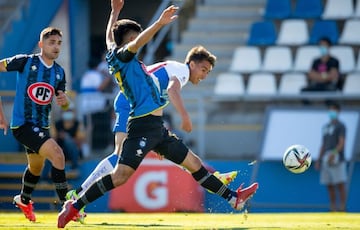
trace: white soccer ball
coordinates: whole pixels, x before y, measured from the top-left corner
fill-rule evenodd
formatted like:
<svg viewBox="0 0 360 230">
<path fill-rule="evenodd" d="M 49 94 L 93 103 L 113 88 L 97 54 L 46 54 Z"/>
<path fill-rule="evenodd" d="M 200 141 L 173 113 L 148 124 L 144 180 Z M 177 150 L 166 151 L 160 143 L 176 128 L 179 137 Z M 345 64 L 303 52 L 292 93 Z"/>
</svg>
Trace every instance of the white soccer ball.
<svg viewBox="0 0 360 230">
<path fill-rule="evenodd" d="M 298 174 L 298 173 L 302 173 L 307 170 L 310 166 L 312 161 L 311 155 L 309 151 L 305 146 L 301 145 L 293 145 L 289 147 L 288 147 L 284 153 L 283 158 L 283 163 L 284 165 L 290 172 Z"/>
</svg>

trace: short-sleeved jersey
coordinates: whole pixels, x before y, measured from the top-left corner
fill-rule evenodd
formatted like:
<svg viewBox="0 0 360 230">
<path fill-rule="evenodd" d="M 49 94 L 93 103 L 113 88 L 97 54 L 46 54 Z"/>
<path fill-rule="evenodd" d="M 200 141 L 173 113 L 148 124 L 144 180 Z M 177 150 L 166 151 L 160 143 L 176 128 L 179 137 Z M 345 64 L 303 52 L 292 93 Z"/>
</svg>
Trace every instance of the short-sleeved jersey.
<svg viewBox="0 0 360 230">
<path fill-rule="evenodd" d="M 323 142 L 325 150 L 326 151 L 332 150 L 336 148 L 338 141 L 340 137 L 345 137 L 346 130 L 345 126 L 342 122 L 338 121 L 339 122 L 333 123 L 331 122 L 325 125 L 322 130 L 323 138 Z M 344 151 L 342 150 L 339 154 L 339 158 L 342 162 L 344 159 Z"/>
<path fill-rule="evenodd" d="M 16 128 L 28 122 L 40 127 L 45 128 L 49 128 L 49 123 L 52 99 L 58 90 L 65 91 L 65 87 L 66 83 L 64 69 L 54 61 L 53 66 L 47 66 L 41 59 L 40 54 L 33 54 L 31 55 L 18 55 L 6 59 L 5 63 L 7 71 L 17 71 L 16 95 L 15 96 L 14 106 L 11 123 L 11 128 Z"/>
<path fill-rule="evenodd" d="M 169 101 L 167 90 L 170 78 L 175 76 L 180 82 L 182 88 L 189 80 L 189 67 L 185 64 L 173 61 L 168 61 L 155 64 L 150 66 L 146 66 L 136 58 L 135 54 L 130 52 L 124 47 L 120 49 L 115 48 L 109 51 L 106 58 L 109 66 L 109 71 L 115 78 L 121 90 L 126 97 L 130 105 L 130 118 L 140 117 L 145 116 L 167 105 Z"/>
</svg>

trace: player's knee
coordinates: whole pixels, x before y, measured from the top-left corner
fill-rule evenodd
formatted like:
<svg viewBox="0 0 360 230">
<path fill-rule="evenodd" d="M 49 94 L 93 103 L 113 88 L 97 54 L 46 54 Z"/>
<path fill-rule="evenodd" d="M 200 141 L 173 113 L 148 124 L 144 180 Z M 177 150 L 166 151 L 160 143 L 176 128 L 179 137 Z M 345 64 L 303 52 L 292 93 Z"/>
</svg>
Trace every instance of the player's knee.
<svg viewBox="0 0 360 230">
<path fill-rule="evenodd" d="M 117 187 L 125 183 L 130 177 L 133 174 L 134 170 L 127 166 L 121 166 L 119 164 L 115 171 L 111 174 L 112 181 L 114 186 Z"/>
</svg>

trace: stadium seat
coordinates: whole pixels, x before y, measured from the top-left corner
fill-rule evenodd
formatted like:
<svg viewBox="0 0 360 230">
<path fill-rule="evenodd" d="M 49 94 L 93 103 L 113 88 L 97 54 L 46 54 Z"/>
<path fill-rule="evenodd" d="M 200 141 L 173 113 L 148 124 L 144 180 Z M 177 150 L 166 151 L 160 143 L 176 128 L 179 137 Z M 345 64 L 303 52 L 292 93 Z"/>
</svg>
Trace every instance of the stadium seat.
<svg viewBox="0 0 360 230">
<path fill-rule="evenodd" d="M 297 0 L 295 6 L 295 7 L 292 13 L 292 17 L 295 18 L 309 19 L 320 18 L 323 12 L 323 9 L 322 0 Z"/>
<path fill-rule="evenodd" d="M 345 21 L 344 27 L 340 37 L 339 42 L 340 44 L 359 45 L 360 45 L 360 19 L 350 19 Z"/>
<path fill-rule="evenodd" d="M 340 73 L 345 74 L 350 72 L 354 70 L 355 68 L 355 58 L 353 48 L 350 46 L 334 46 L 330 47 L 330 54 L 335 57 L 339 60 L 340 69 Z"/>
<path fill-rule="evenodd" d="M 347 75 L 344 83 L 343 90 L 342 89 L 343 94 L 355 94 L 360 95 L 360 73 L 358 72 L 354 73 L 352 73 Z"/>
<path fill-rule="evenodd" d="M 265 50 L 262 68 L 262 71 L 267 72 L 281 73 L 292 70 L 293 61 L 292 57 L 291 50 L 289 47 L 281 46 L 271 46 L 273 47 L 269 47 Z"/>
<path fill-rule="evenodd" d="M 282 21 L 279 32 L 277 42 L 275 42 L 279 45 L 302 45 L 307 43 L 309 39 L 309 37 L 307 25 L 306 21 L 302 19 L 287 19 Z"/>
<path fill-rule="evenodd" d="M 254 73 L 249 76 L 248 83 L 246 90 L 247 95 L 252 96 L 265 96 L 276 95 L 277 91 L 276 86 L 276 80 L 274 74 L 268 73 Z"/>
<path fill-rule="evenodd" d="M 230 71 L 232 72 L 249 73 L 259 71 L 261 66 L 261 56 L 259 47 L 252 46 L 254 47 L 242 46 L 235 49 L 234 53 L 230 67 Z"/>
<path fill-rule="evenodd" d="M 279 86 L 278 93 L 282 95 L 298 95 L 301 91 L 302 88 L 306 86 L 307 82 L 306 75 L 303 73 L 299 73 L 293 72 L 291 73 L 286 73 L 282 75 L 280 81 Z"/>
<path fill-rule="evenodd" d="M 324 19 L 347 19 L 353 16 L 354 8 L 353 0 L 327 0 L 326 3 L 322 17 Z"/>
<path fill-rule="evenodd" d="M 315 46 L 300 46 L 297 50 L 295 54 L 294 62 L 294 66 L 293 70 L 295 71 L 304 72 L 308 72 L 311 68 L 312 63 L 314 59 L 320 56 L 320 51 L 319 47 Z"/>
<path fill-rule="evenodd" d="M 263 15 L 265 19 L 285 19 L 290 17 L 292 9 L 291 8 L 291 0 L 267 0 L 265 7 L 264 15 Z"/>
<path fill-rule="evenodd" d="M 323 37 L 325 37 L 329 38 L 332 43 L 333 44 L 337 44 L 339 37 L 339 32 L 337 24 L 337 22 L 333 20 L 319 20 L 315 21 L 312 28 L 310 32 L 310 36 L 309 43 L 312 44 L 318 44 L 319 40 Z"/>
<path fill-rule="evenodd" d="M 220 96 L 240 96 L 244 94 L 245 90 L 244 82 L 243 80 L 243 76 L 239 74 L 233 73 L 221 73 L 217 76 L 216 80 L 214 90 L 215 95 Z"/>
<path fill-rule="evenodd" d="M 277 34 L 274 22 L 270 21 L 259 21 L 261 22 L 256 22 L 252 24 L 250 29 L 250 33 L 247 44 L 250 45 L 274 45 L 276 41 Z"/>
</svg>

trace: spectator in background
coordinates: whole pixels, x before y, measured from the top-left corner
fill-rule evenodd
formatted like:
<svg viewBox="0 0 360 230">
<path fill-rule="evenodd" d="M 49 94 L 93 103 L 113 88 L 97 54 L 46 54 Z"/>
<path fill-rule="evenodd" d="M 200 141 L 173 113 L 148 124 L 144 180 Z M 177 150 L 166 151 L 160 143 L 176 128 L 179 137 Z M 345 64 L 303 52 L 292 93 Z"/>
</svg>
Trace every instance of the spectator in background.
<svg viewBox="0 0 360 230">
<path fill-rule="evenodd" d="M 97 71 L 101 73 L 103 77 L 103 80 L 99 88 L 99 90 L 103 92 L 103 93 L 112 94 L 116 95 L 119 89 L 113 77 L 109 72 L 108 67 L 108 65 L 105 59 L 106 53 L 106 51 L 105 51 L 102 57 L 102 59 L 100 63 L 99 63 L 97 67 Z"/>
<path fill-rule="evenodd" d="M 331 45 L 331 41 L 325 37 L 319 40 L 319 46 L 321 57 L 317 58 L 313 61 L 311 69 L 308 74 L 308 85 L 302 89 L 302 92 L 317 91 L 336 91 L 338 88 L 338 83 L 340 78 L 339 67 L 339 60 L 329 54 L 329 49 Z"/>
<path fill-rule="evenodd" d="M 319 158 L 315 165 L 316 169 L 320 170 L 320 183 L 327 186 L 330 202 L 330 211 L 346 211 L 346 180 L 347 182 L 346 163 L 344 153 L 345 136 L 346 128 L 344 124 L 339 119 L 340 105 L 336 103 L 331 103 L 328 107 L 328 111 L 330 122 L 325 125 L 322 130 L 323 136 L 322 142 L 320 150 Z M 337 198 L 336 193 L 339 193 L 339 198 L 340 204 L 338 208 L 336 204 Z"/>
<path fill-rule="evenodd" d="M 63 150 L 66 161 L 71 161 L 71 170 L 78 170 L 79 165 L 78 163 L 80 158 L 84 157 L 84 155 L 88 156 L 90 154 L 86 151 L 83 151 L 85 144 L 85 135 L 84 128 L 82 123 L 76 119 L 75 111 L 71 108 L 69 110 L 62 112 L 61 118 L 55 122 L 55 128 L 51 129 L 52 135 L 56 141 Z M 50 178 L 50 162 L 46 161 L 42 174 L 42 178 L 46 180 Z"/>
<path fill-rule="evenodd" d="M 106 98 L 103 94 L 101 90 L 102 90 L 102 84 L 104 79 L 102 74 L 97 70 L 97 67 L 100 62 L 99 58 L 91 57 L 88 63 L 88 70 L 84 74 L 81 79 L 80 88 L 80 109 L 79 113 L 81 113 L 83 119 L 84 115 L 90 114 L 104 110 L 106 103 Z"/>
</svg>

